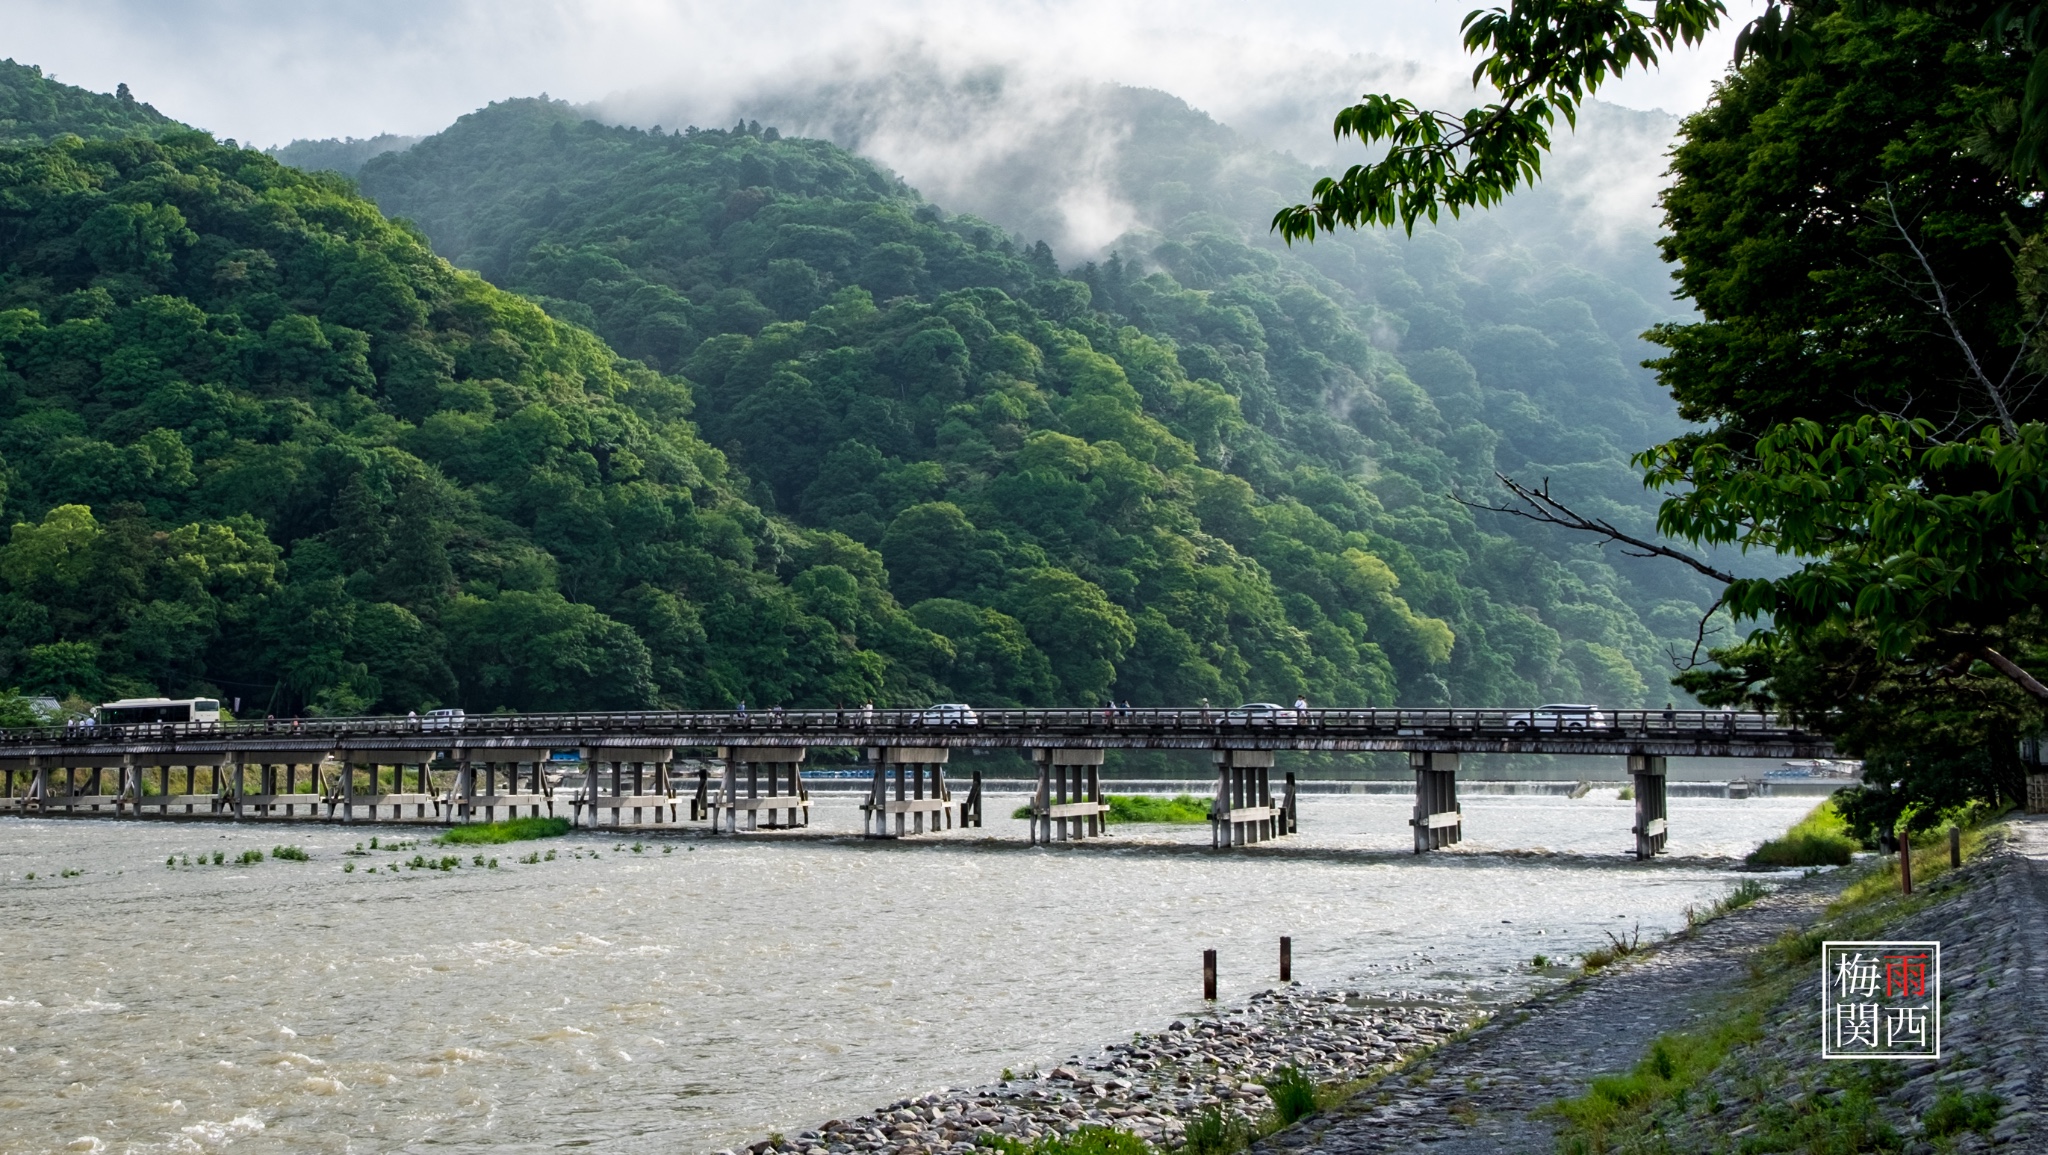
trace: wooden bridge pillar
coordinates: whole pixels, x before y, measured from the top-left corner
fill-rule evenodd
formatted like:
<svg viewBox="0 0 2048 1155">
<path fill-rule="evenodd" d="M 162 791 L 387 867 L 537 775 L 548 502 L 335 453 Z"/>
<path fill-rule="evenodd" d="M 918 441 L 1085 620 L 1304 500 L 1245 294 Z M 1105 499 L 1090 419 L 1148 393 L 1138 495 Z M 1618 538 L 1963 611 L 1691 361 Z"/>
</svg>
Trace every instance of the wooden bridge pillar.
<svg viewBox="0 0 2048 1155">
<path fill-rule="evenodd" d="M 443 752 L 438 749 L 407 750 L 341 750 L 336 752 L 342 788 L 338 802 L 344 822 L 354 821 L 356 807 L 368 807 L 368 821 L 406 821 L 405 807 L 413 807 L 412 822 L 429 820 L 428 808 L 434 808 L 434 818 L 442 818 L 442 808 L 453 801 L 453 792 L 445 799 L 433 790 L 432 764 Z M 358 769 L 368 771 L 368 793 L 358 793 L 355 788 Z M 416 775 L 413 790 L 406 790 L 406 777 L 409 767 Z M 382 767 L 391 768 L 390 789 L 385 791 Z M 388 818 L 379 812 L 388 805 L 391 811 Z"/>
<path fill-rule="evenodd" d="M 807 826 L 811 801 L 801 778 L 801 765 L 807 756 L 807 747 L 720 747 L 717 754 L 723 762 L 722 786 L 709 803 L 712 831 L 738 832 L 740 814 L 746 814 L 746 829 L 790 829 Z M 760 816 L 764 810 L 768 813 L 765 824 Z M 766 794 L 761 790 L 765 776 Z M 777 822 L 777 812 L 785 816 Z"/>
<path fill-rule="evenodd" d="M 1277 806 L 1271 792 L 1271 773 L 1276 758 L 1272 750 L 1222 749 L 1214 752 L 1218 775 L 1217 793 L 1211 809 L 1212 847 L 1221 849 L 1265 841 L 1296 829 L 1293 816 L 1292 775 L 1286 779 L 1290 794 Z"/>
<path fill-rule="evenodd" d="M 1633 780 L 1635 807 L 1635 825 L 1631 828 L 1635 838 L 1635 854 L 1640 859 L 1648 859 L 1664 851 L 1667 841 L 1667 761 L 1664 755 L 1630 754 L 1628 758 L 1628 768 Z"/>
<path fill-rule="evenodd" d="M 1457 843 L 1462 840 L 1462 815 L 1456 792 L 1456 775 L 1459 765 L 1459 755 L 1455 753 L 1410 751 L 1410 763 L 1416 778 L 1414 814 L 1412 820 L 1415 853 L 1421 853 Z"/>
<path fill-rule="evenodd" d="M 497 821 L 500 808 L 507 819 L 521 818 L 520 809 L 526 807 L 531 817 L 553 816 L 554 810 L 553 790 L 546 769 L 551 751 L 492 750 L 488 751 L 457 750 L 453 753 L 461 769 L 457 772 L 462 804 L 455 814 L 458 821 L 475 819 L 480 812 L 484 822 Z M 477 762 L 471 755 L 482 753 L 490 760 Z M 522 755 L 532 755 L 532 762 L 525 761 Z"/>
<path fill-rule="evenodd" d="M 299 807 L 304 807 L 308 816 L 319 817 L 322 806 L 330 804 L 319 773 L 323 755 L 313 751 L 253 751 L 241 755 L 242 761 L 235 771 L 237 813 L 244 813 L 251 809 L 264 818 L 294 818 Z M 311 793 L 301 793 L 298 789 L 299 769 L 306 766 Z M 255 767 L 256 781 L 253 793 L 245 793 L 247 769 Z M 168 793 L 168 767 L 163 770 Z"/>
<path fill-rule="evenodd" d="M 953 826 L 953 802 L 944 773 L 950 752 L 947 748 L 894 748 L 872 747 L 867 750 L 873 769 L 870 798 L 864 805 L 866 836 L 873 838 L 892 838 L 925 833 L 926 816 L 930 814 L 933 832 Z M 894 771 L 894 798 L 889 797 L 889 774 Z M 927 796 L 927 776 L 930 790 Z"/>
<path fill-rule="evenodd" d="M 1038 784 L 1031 806 L 1030 845 L 1075 840 L 1107 833 L 1106 811 L 1100 784 L 1100 768 L 1105 758 L 1103 749 L 1066 749 L 1036 748 L 1030 751 L 1038 769 Z"/>
</svg>

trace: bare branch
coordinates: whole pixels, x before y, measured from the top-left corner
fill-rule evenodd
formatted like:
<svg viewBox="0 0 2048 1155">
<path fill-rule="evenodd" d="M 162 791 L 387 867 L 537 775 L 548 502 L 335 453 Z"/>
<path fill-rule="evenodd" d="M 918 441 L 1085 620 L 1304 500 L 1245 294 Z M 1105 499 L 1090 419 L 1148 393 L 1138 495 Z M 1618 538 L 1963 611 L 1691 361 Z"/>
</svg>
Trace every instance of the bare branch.
<svg viewBox="0 0 2048 1155">
<path fill-rule="evenodd" d="M 1677 561 L 1708 577 L 1725 584 L 1737 581 L 1736 577 L 1684 552 L 1629 534 L 1605 520 L 1582 515 L 1551 495 L 1547 478 L 1538 486 L 1527 486 L 1497 471 L 1495 476 L 1521 504 L 1497 506 L 1468 500 L 1454 491 L 1451 498 L 1469 508 L 1517 516 L 1540 523 L 1593 534 L 1628 547 L 1624 552 L 1637 557 L 1662 557 Z"/>
<path fill-rule="evenodd" d="M 1682 659 L 1672 650 L 1667 647 L 1667 653 L 1675 669 L 1682 671 L 1696 668 L 1703 664 L 1700 658 L 1700 652 L 1705 647 L 1707 636 L 1721 632 L 1721 627 L 1709 628 L 1708 624 L 1714 614 L 1721 609 L 1725 601 L 1725 596 L 1719 597 L 1702 613 L 1697 623 L 1696 636 L 1688 655 Z"/>
<path fill-rule="evenodd" d="M 2020 348 L 2002 380 L 1994 383 L 1982 365 L 1973 346 L 1963 332 L 1951 306 L 1948 292 L 1937 276 L 1930 260 L 1900 216 L 1888 182 L 1884 187 L 1886 206 L 1894 226 L 1925 274 L 1933 298 L 1923 301 L 1937 311 L 1961 353 L 1970 374 L 1989 397 L 2003 431 L 2011 438 L 2017 438 L 2017 425 L 2009 408 L 2005 392 L 2026 355 L 2027 347 L 2039 323 L 2039 319 L 2022 330 Z"/>
<path fill-rule="evenodd" d="M 2048 685 L 2044 685 L 2025 670 L 1990 646 L 1985 645 L 1978 648 L 1977 655 L 2019 686 L 2038 699 L 2048 700 Z"/>
</svg>

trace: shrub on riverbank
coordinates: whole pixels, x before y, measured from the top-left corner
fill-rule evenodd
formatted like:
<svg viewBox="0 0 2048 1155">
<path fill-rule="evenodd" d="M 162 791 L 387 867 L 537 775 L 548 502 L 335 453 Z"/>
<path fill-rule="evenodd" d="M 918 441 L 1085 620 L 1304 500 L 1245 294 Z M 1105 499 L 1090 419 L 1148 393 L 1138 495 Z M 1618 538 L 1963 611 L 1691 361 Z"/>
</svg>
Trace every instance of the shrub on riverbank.
<svg viewBox="0 0 2048 1155">
<path fill-rule="evenodd" d="M 1210 802 L 1184 793 L 1170 799 L 1145 795 L 1106 795 L 1104 800 L 1109 808 L 1105 820 L 1114 823 L 1199 824 L 1209 821 Z M 1031 807 L 1028 803 L 1014 809 L 1012 817 L 1018 819 L 1031 818 Z"/>
<path fill-rule="evenodd" d="M 1849 832 L 1848 825 L 1831 799 L 1822 803 L 1786 832 L 1783 837 L 1766 841 L 1746 858 L 1747 864 L 1753 866 L 1786 867 L 1835 866 L 1846 865 L 1861 845 Z"/>
<path fill-rule="evenodd" d="M 440 843 L 452 845 L 484 845 L 563 836 L 571 830 L 569 819 L 554 817 L 527 817 L 498 822 L 453 827 L 439 838 Z"/>
</svg>

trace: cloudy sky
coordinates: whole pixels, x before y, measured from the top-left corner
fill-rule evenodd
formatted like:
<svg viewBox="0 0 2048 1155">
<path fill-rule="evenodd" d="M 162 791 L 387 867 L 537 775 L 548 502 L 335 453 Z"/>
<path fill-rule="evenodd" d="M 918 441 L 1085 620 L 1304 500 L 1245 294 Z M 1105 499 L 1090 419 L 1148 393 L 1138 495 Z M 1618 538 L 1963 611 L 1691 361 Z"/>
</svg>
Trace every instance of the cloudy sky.
<svg viewBox="0 0 2048 1155">
<path fill-rule="evenodd" d="M 911 46 L 964 68 L 1001 63 L 1046 75 L 1165 88 L 1230 123 L 1291 94 L 1343 91 L 1392 75 L 1387 66 L 1412 60 L 1411 91 L 1456 98 L 1461 67 L 1456 25 L 1474 0 L 1361 0 L 1352 4 L 1303 0 L 741 0 L 307 0 L 0 0 L 0 55 L 42 66 L 65 81 L 105 92 L 122 82 L 170 115 L 259 147 L 305 137 L 431 132 L 492 99 L 543 92 L 581 102 L 651 89 L 675 93 L 702 107 L 710 124 L 735 94 L 823 71 L 855 71 Z M 1627 106 L 1682 111 L 1698 106 L 1728 58 L 1732 27 L 1713 42 L 1604 93 Z"/>
</svg>

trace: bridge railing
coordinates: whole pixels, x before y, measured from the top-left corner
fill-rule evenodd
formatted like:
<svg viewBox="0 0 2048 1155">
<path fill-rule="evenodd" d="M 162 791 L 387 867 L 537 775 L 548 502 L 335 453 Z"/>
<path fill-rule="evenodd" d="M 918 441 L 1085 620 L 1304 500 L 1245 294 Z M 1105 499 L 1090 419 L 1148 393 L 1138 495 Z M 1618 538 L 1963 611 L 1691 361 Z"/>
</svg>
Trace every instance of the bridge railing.
<svg viewBox="0 0 2048 1155">
<path fill-rule="evenodd" d="M 233 740 L 416 737 L 453 743 L 465 738 L 546 737 L 571 747 L 580 736 L 613 738 L 643 736 L 670 744 L 710 744 L 719 737 L 743 734 L 857 743 L 869 736 L 899 740 L 911 734 L 1071 737 L 1106 737 L 1121 733 L 1229 737 L 1315 733 L 1383 736 L 1612 737 L 1617 735 L 1737 737 L 1781 736 L 1794 729 L 1766 714 L 1712 710 L 1603 710 L 1591 715 L 1508 708 L 1320 708 L 1269 710 L 1191 707 L 978 709 L 972 719 L 927 708 L 580 712 L 472 715 L 461 718 L 385 716 L 0 729 L 0 748 L 13 745 L 140 743 L 216 738 Z"/>
</svg>

